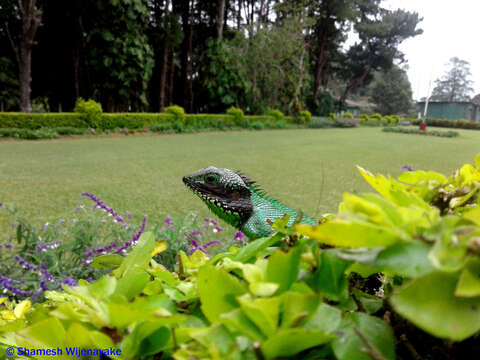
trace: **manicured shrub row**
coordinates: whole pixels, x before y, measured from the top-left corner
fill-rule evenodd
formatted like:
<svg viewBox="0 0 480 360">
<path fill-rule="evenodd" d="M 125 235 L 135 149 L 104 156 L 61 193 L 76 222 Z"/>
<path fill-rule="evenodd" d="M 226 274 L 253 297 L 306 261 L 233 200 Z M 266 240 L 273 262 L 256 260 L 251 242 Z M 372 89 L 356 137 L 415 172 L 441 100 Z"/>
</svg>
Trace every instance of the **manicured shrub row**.
<svg viewBox="0 0 480 360">
<path fill-rule="evenodd" d="M 433 131 L 421 130 L 412 128 L 392 127 L 386 127 L 382 129 L 385 132 L 392 132 L 408 134 L 414 134 L 430 136 L 447 137 L 455 137 L 459 136 L 459 133 L 454 131 Z"/>
<path fill-rule="evenodd" d="M 119 128 L 137 129 L 148 128 L 153 125 L 164 124 L 168 127 L 192 127 L 197 129 L 206 128 L 218 128 L 241 127 L 248 128 L 250 124 L 261 123 L 266 127 L 272 127 L 265 124 L 272 124 L 278 122 L 288 124 L 303 124 L 309 122 L 303 117 L 295 117 L 284 116 L 280 120 L 279 118 L 265 115 L 255 116 L 240 116 L 225 114 L 184 114 L 183 118 L 180 114 L 164 113 L 116 113 L 102 114 L 98 118 L 87 118 L 85 115 L 77 113 L 50 113 L 46 114 L 8 113 L 0 113 L 0 128 L 6 128 L 29 129 L 33 130 L 47 127 L 50 128 L 67 127 L 84 128 L 92 128 L 104 130 Z"/>
<path fill-rule="evenodd" d="M 448 128 L 452 128 L 471 129 L 480 130 L 480 123 L 466 120 L 458 120 L 436 119 L 432 119 L 430 118 L 426 120 L 427 126 L 440 127 Z M 416 119 L 411 123 L 418 125 L 421 121 L 420 119 Z"/>
</svg>

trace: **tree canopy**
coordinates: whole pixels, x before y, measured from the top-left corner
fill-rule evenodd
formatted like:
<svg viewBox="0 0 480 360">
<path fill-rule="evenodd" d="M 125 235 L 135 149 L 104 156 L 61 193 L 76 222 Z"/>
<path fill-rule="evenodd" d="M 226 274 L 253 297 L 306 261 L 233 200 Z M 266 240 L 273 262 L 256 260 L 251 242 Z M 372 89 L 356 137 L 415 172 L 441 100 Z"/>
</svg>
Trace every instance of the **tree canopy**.
<svg viewBox="0 0 480 360">
<path fill-rule="evenodd" d="M 391 11 L 382 8 L 382 0 L 224 0 L 211 1 L 189 0 L 100 0 L 96 1 L 26 0 L 0 0 L 0 60 L 7 65 L 0 69 L 0 81 L 9 85 L 0 94 L 1 109 L 30 111 L 25 99 L 30 100 L 30 77 L 31 81 L 31 99 L 49 111 L 67 111 L 73 109 L 77 98 L 91 98 L 101 102 L 105 111 L 158 111 L 171 104 L 183 106 L 187 112 L 220 112 L 232 106 L 242 107 L 247 113 L 261 113 L 277 108 L 286 114 L 307 108 L 315 112 L 323 108 L 327 97 L 343 100 L 358 89 L 367 86 L 373 79 L 373 73 L 378 70 L 387 71 L 402 55 L 397 46 L 405 39 L 420 34 L 418 14 L 401 10 Z M 360 40 L 348 48 L 345 43 L 352 28 Z M 31 28 L 24 26 L 28 20 Z"/>
<path fill-rule="evenodd" d="M 434 88 L 430 99 L 436 101 L 447 101 L 451 102 L 458 101 L 469 101 L 473 92 L 470 68 L 470 64 L 466 61 L 462 60 L 457 57 L 452 57 L 447 65 L 447 70 L 443 76 L 435 81 L 435 88 Z"/>
</svg>

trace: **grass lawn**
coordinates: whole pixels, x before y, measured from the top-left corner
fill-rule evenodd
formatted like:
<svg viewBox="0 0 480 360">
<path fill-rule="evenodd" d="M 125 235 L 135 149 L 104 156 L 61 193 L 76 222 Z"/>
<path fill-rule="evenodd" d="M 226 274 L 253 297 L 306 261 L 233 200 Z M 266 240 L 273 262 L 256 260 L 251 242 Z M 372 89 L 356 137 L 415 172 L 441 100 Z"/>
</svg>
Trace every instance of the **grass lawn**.
<svg viewBox="0 0 480 360">
<path fill-rule="evenodd" d="M 372 171 L 396 176 L 401 173 L 401 167 L 407 163 L 415 169 L 429 169 L 449 174 L 465 162 L 472 162 L 474 155 L 480 151 L 480 131 L 456 130 L 462 135 L 457 138 L 442 138 L 381 132 L 381 128 L 357 128 L 353 129 L 330 129 L 215 132 L 184 134 L 107 137 L 69 138 L 41 141 L 0 141 L 0 202 L 13 203 L 35 223 L 75 218 L 74 207 L 80 204 L 93 205 L 89 199 L 78 197 L 81 192 L 92 192 L 121 213 L 132 212 L 138 224 L 144 214 L 148 215 L 148 223 L 151 227 L 168 215 L 183 216 L 194 211 L 203 217 L 211 214 L 198 198 L 185 188 L 181 180 L 183 175 L 210 165 L 240 170 L 258 182 L 271 196 L 296 207 L 313 216 L 336 211 L 342 192 L 362 192 L 370 189 L 355 168 L 356 163 Z M 0 229 L 4 229 L 11 221 L 0 211 Z"/>
</svg>

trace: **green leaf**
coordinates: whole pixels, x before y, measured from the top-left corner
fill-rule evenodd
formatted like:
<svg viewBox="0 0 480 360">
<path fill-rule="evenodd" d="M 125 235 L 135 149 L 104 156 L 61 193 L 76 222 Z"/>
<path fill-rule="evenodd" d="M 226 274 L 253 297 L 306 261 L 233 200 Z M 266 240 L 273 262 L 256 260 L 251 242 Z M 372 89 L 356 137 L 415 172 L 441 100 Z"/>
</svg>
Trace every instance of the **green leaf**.
<svg viewBox="0 0 480 360">
<path fill-rule="evenodd" d="M 299 325 L 302 320 L 306 318 L 316 309 L 321 298 L 317 295 L 307 295 L 291 291 L 287 291 L 281 295 L 282 302 L 281 305 L 281 329 L 284 329 Z"/>
<path fill-rule="evenodd" d="M 455 296 L 455 291 L 458 279 L 458 274 L 438 272 L 434 272 L 415 280 L 403 287 L 391 297 L 391 304 L 398 313 L 412 322 L 419 327 L 433 335 L 438 337 L 447 338 L 457 341 L 463 340 L 480 330 L 480 298 L 460 298 Z"/>
<path fill-rule="evenodd" d="M 321 302 L 314 312 L 309 316 L 305 322 L 302 327 L 306 329 L 313 329 L 321 331 L 325 333 L 332 333 L 337 330 L 340 325 L 341 321 L 342 311 L 330 305 Z"/>
<path fill-rule="evenodd" d="M 18 345 L 30 348 L 43 348 L 64 347 L 66 332 L 61 322 L 58 318 L 52 317 L 38 322 L 30 326 L 19 331 L 16 335 L 16 341 Z"/>
<path fill-rule="evenodd" d="M 455 291 L 455 295 L 459 297 L 480 297 L 480 278 L 467 269 L 464 269 L 461 274 L 460 278 Z"/>
<path fill-rule="evenodd" d="M 265 299 L 260 298 L 253 300 L 249 294 L 246 294 L 237 298 L 244 313 L 263 333 L 267 337 L 275 333 L 279 318 L 279 310 L 280 300 L 278 297 Z"/>
<path fill-rule="evenodd" d="M 239 307 L 238 303 L 235 299 L 235 297 L 246 293 L 246 287 L 235 278 L 223 270 L 214 267 L 209 265 L 205 265 L 198 270 L 198 288 L 201 304 L 201 309 L 209 321 L 213 322 L 219 319 L 220 315 L 231 311 Z"/>
<path fill-rule="evenodd" d="M 314 227 L 314 226 L 300 224 L 296 226 L 297 231 L 301 234 L 312 238 L 321 242 L 332 246 L 354 248 L 364 247 L 389 246 L 401 240 L 398 234 L 392 231 L 392 228 L 380 226 L 365 222 L 353 222 L 338 220 L 332 220 Z"/>
<path fill-rule="evenodd" d="M 106 275 L 91 284 L 87 285 L 89 294 L 98 299 L 104 299 L 108 297 L 114 293 L 117 285 L 117 279 L 112 276 Z"/>
<path fill-rule="evenodd" d="M 108 254 L 110 255 L 105 255 L 99 256 L 94 259 L 91 264 L 92 267 L 99 268 L 117 268 L 123 262 L 124 258 L 123 256 L 116 254 Z"/>
<path fill-rule="evenodd" d="M 148 273 L 142 272 L 134 273 L 129 271 L 125 276 L 121 278 L 117 281 L 117 285 L 114 294 L 124 296 L 129 300 L 140 294 L 149 281 L 150 277 Z"/>
<path fill-rule="evenodd" d="M 332 346 L 335 355 L 338 360 L 370 360 L 373 358 L 361 351 L 367 347 L 364 341 L 360 338 L 355 329 L 368 341 L 369 345 L 379 352 L 384 359 L 395 359 L 395 340 L 391 328 L 383 321 L 375 317 L 362 313 L 351 313 L 346 315 L 341 324 L 339 330 L 341 334 L 338 339 L 333 341 Z"/>
<path fill-rule="evenodd" d="M 278 242 L 280 242 L 282 238 L 282 234 L 276 234 L 269 238 L 263 238 L 252 241 L 248 245 L 244 247 L 234 256 L 233 260 L 246 263 L 251 259 L 255 257 L 260 252 L 268 247 L 272 246 Z"/>
<path fill-rule="evenodd" d="M 419 170 L 417 171 L 407 171 L 401 174 L 398 178 L 398 180 L 408 184 L 415 185 L 422 181 L 434 181 L 440 184 L 444 184 L 448 179 L 442 174 L 436 172 L 430 171 L 423 171 Z"/>
<path fill-rule="evenodd" d="M 374 296 L 361 291 L 355 288 L 351 291 L 355 297 L 361 304 L 365 310 L 368 314 L 373 314 L 380 310 L 383 306 L 383 301 L 380 299 Z"/>
<path fill-rule="evenodd" d="M 242 312 L 240 308 L 238 308 L 228 313 L 224 313 L 220 315 L 219 320 L 224 325 L 233 332 L 238 332 L 244 336 L 248 337 L 252 341 L 256 341 L 261 340 L 265 338 L 260 329 Z"/>
<path fill-rule="evenodd" d="M 314 286 L 319 292 L 330 300 L 342 302 L 348 298 L 348 284 L 345 271 L 349 265 L 349 262 L 339 258 L 337 255 L 338 250 L 326 250 L 321 252 L 318 260 L 319 264 L 318 268 L 314 275 Z"/>
<path fill-rule="evenodd" d="M 166 327 L 161 327 L 155 331 L 147 337 L 142 340 L 139 351 L 138 350 L 137 356 L 144 356 L 153 355 L 159 353 L 165 346 L 168 342 L 170 338 L 170 330 Z"/>
<path fill-rule="evenodd" d="M 373 264 L 385 272 L 392 275 L 397 275 L 409 278 L 414 278 L 422 276 L 434 270 L 433 266 L 428 258 L 428 254 L 431 249 L 427 244 L 421 243 L 398 243 L 380 252 L 375 260 Z"/>
<path fill-rule="evenodd" d="M 323 333 L 322 331 L 297 328 L 292 328 L 279 331 L 262 344 L 262 351 L 266 358 L 269 359 L 280 357 L 292 356 L 304 350 L 318 346 L 327 343 L 336 338 L 335 335 Z"/>
<path fill-rule="evenodd" d="M 266 281 L 280 284 L 276 294 L 279 294 L 289 289 L 292 284 L 297 280 L 300 266 L 300 260 L 302 252 L 301 248 L 297 247 L 286 253 L 282 249 L 277 249 L 269 259 L 266 271 Z"/>
<path fill-rule="evenodd" d="M 138 270 L 146 270 L 150 261 L 152 252 L 154 248 L 155 244 L 155 235 L 151 232 L 147 232 L 142 234 L 132 252 L 124 259 L 122 263 L 118 268 L 113 271 L 113 273 L 116 277 L 120 277 L 124 276 L 128 272 L 138 272 Z"/>
</svg>

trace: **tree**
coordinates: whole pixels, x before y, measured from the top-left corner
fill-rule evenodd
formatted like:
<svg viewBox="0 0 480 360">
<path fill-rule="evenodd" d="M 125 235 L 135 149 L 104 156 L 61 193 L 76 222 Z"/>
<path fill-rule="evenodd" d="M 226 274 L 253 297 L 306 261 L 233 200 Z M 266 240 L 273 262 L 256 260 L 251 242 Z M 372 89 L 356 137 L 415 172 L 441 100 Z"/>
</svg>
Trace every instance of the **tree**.
<svg viewBox="0 0 480 360">
<path fill-rule="evenodd" d="M 119 1 L 115 0 L 101 0 L 93 3 L 92 13 L 97 15 L 90 20 L 87 42 L 90 48 L 88 63 L 95 79 L 95 87 L 96 97 L 105 107 L 107 111 L 123 111 L 144 109 L 146 102 L 146 88 L 151 76 L 153 65 L 153 52 L 149 44 L 146 33 L 149 17 L 148 9 L 144 0 Z"/>
<path fill-rule="evenodd" d="M 391 68 L 395 59 L 402 59 L 402 55 L 398 48 L 399 44 L 407 38 L 421 34 L 423 31 L 417 28 L 418 23 L 422 20 L 417 13 L 412 13 L 401 10 L 391 11 L 380 9 L 373 18 L 371 14 L 360 16 L 358 21 L 355 26 L 361 41 L 350 47 L 341 61 L 339 69 L 339 76 L 347 83 L 342 95 L 340 101 L 344 102 L 350 92 L 359 87 L 367 85 L 373 78 L 372 73 L 376 70 L 387 70 Z"/>
<path fill-rule="evenodd" d="M 37 6 L 37 0 L 20 0 L 16 3 L 3 0 L 0 5 L 3 17 L 6 15 L 10 17 L 6 21 L 4 26 L 18 66 L 19 76 L 20 98 L 20 111 L 25 112 L 31 112 L 31 86 L 32 50 L 35 43 L 34 39 L 38 29 L 42 21 L 42 12 Z M 13 32 L 8 20 L 9 19 L 14 21 L 20 19 L 19 24 L 14 25 L 15 30 Z"/>
<path fill-rule="evenodd" d="M 447 101 L 451 102 L 458 101 L 470 101 L 470 97 L 473 92 L 470 68 L 470 64 L 466 61 L 462 60 L 457 57 L 452 57 L 447 65 L 448 69 L 444 76 L 435 81 L 435 87 L 432 92 L 431 100 L 438 101 Z"/>
<path fill-rule="evenodd" d="M 412 91 L 410 82 L 405 71 L 398 66 L 394 65 L 390 70 L 377 72 L 375 73 L 373 82 L 370 87 L 370 98 L 377 106 L 376 110 L 385 115 L 407 113 L 412 106 Z"/>
</svg>

